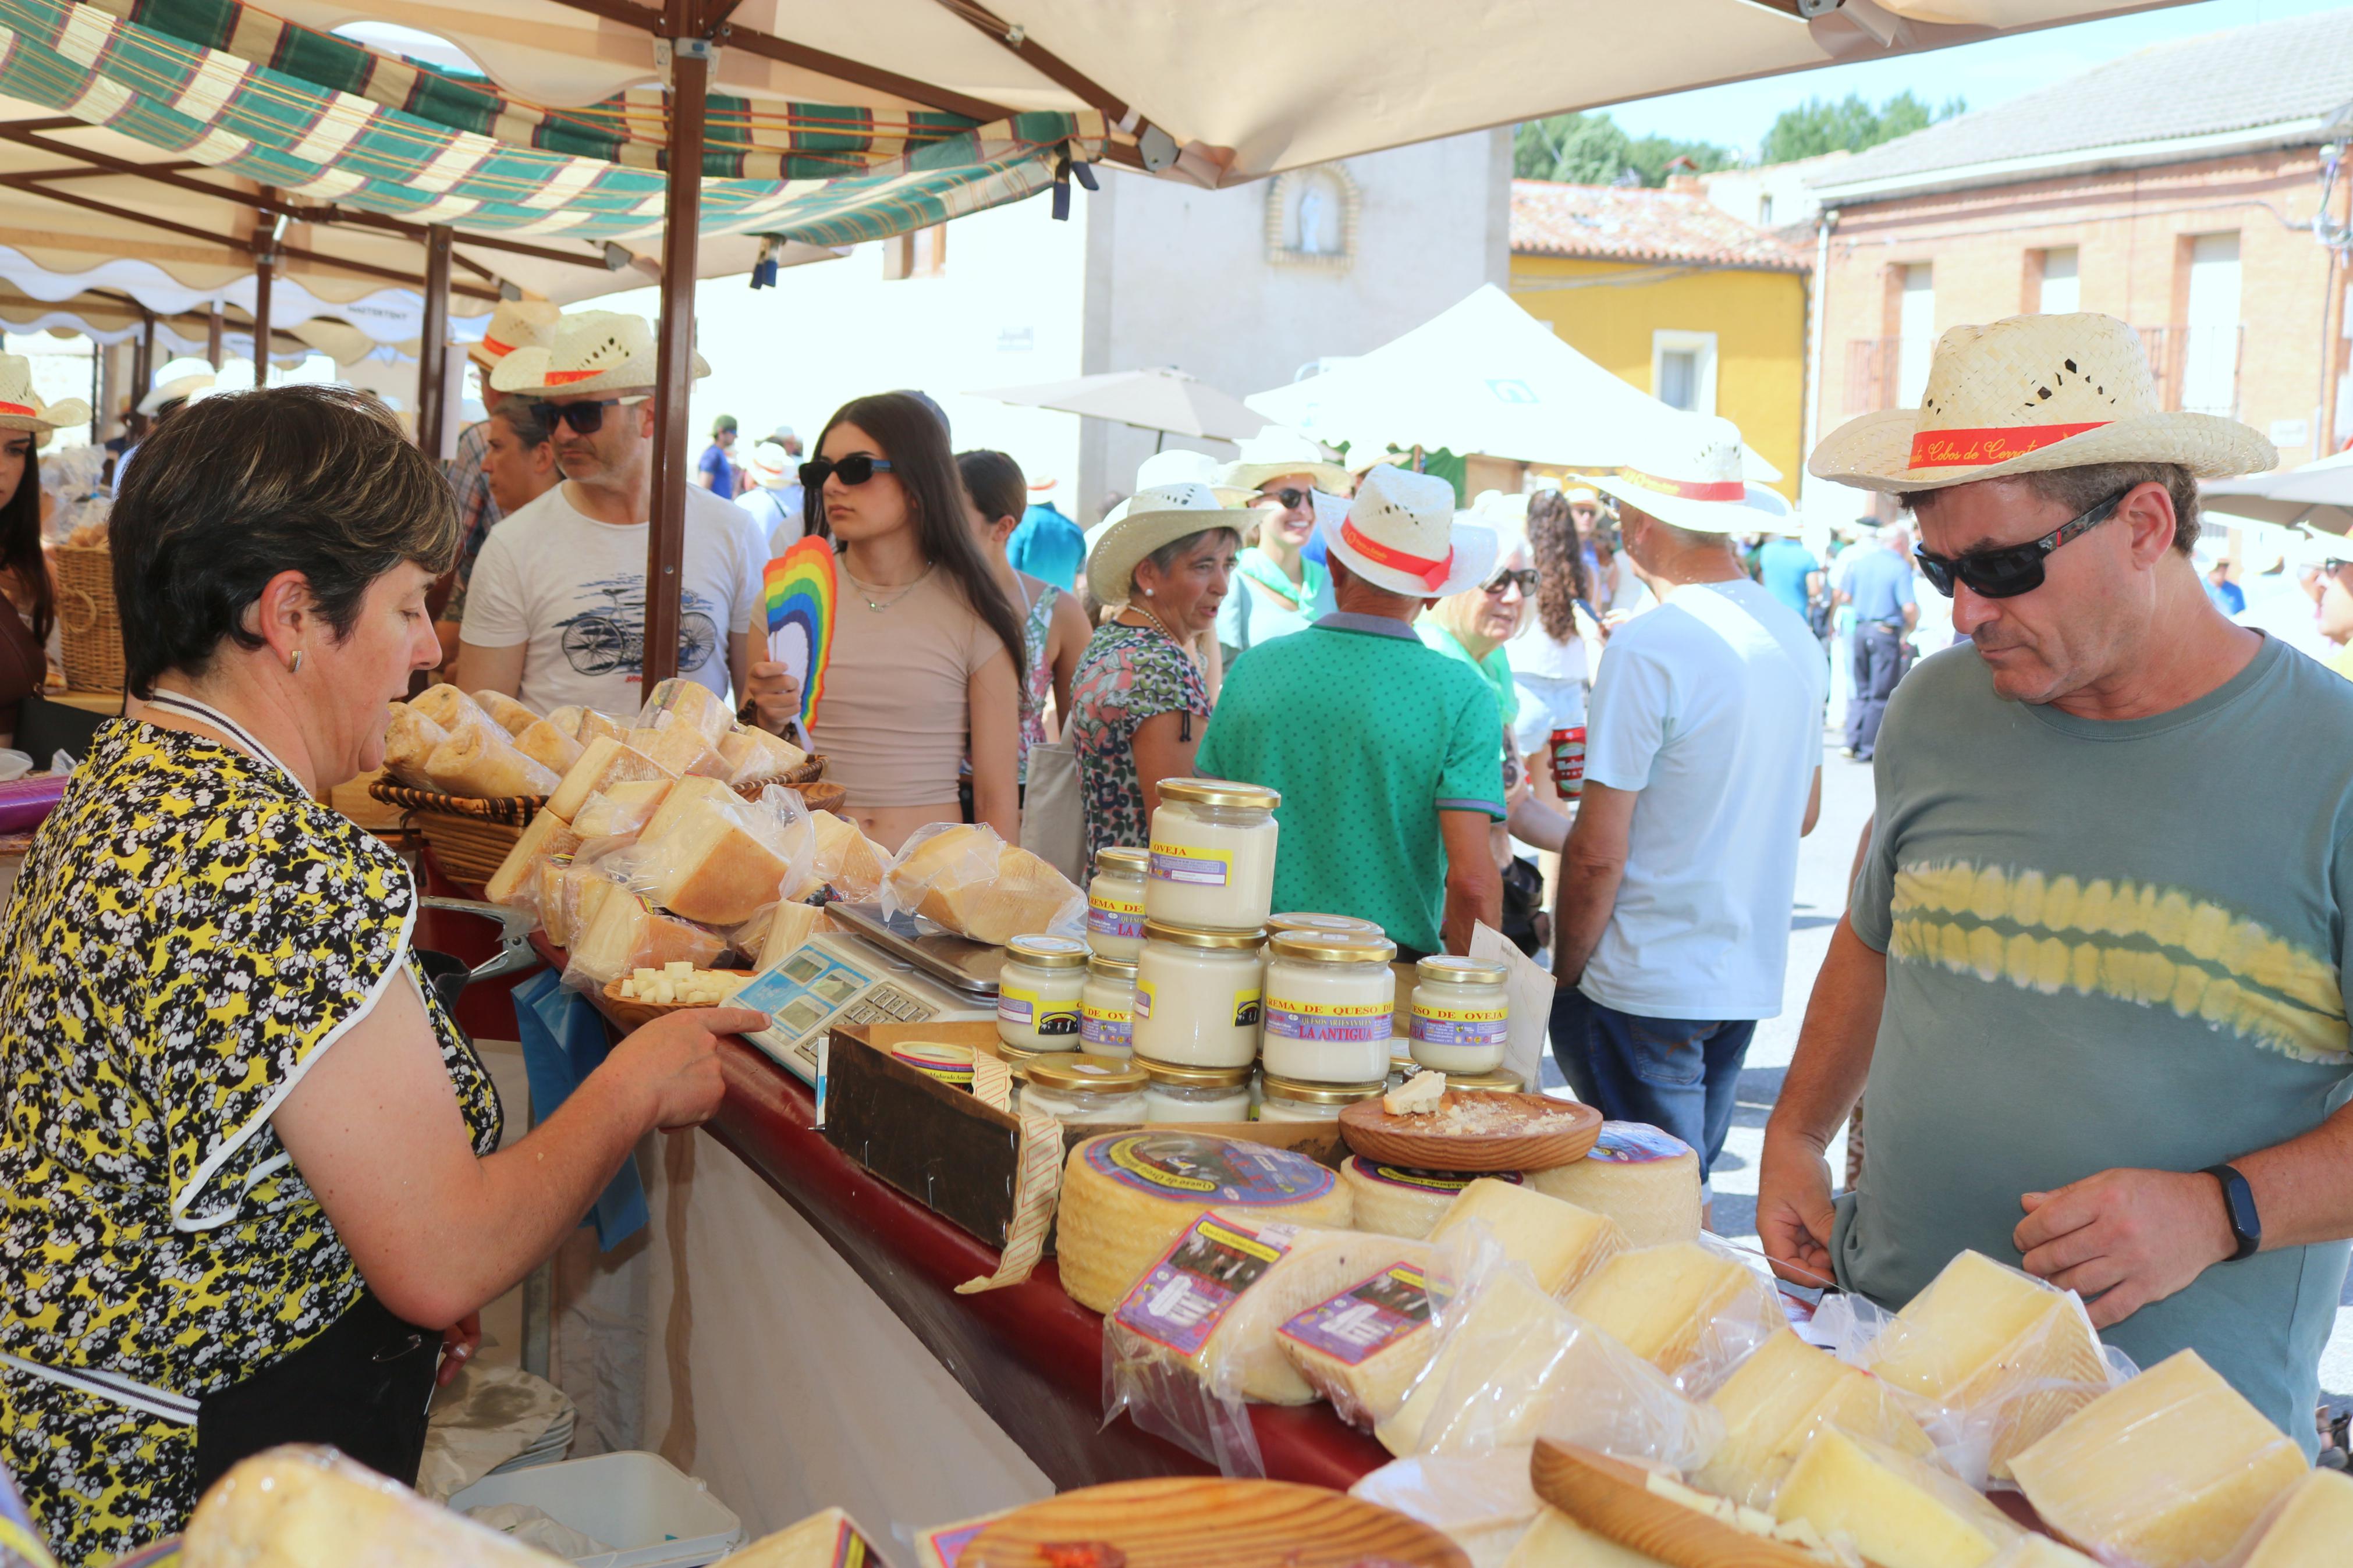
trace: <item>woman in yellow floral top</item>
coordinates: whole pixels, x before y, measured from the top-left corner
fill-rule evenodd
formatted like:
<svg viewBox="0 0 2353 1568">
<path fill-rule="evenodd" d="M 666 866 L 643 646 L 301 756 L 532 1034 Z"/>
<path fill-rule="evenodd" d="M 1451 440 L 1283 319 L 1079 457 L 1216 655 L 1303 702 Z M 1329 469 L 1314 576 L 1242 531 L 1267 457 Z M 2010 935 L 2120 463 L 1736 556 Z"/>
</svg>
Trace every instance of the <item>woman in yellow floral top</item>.
<svg viewBox="0 0 2353 1568">
<path fill-rule="evenodd" d="M 102 1562 L 182 1526 L 201 1484 L 244 1455 L 278 1441 L 328 1441 L 403 1479 L 413 1479 L 444 1342 L 471 1348 L 477 1312 L 553 1251 L 645 1131 L 703 1120 L 720 1096 L 712 1035 L 765 1023 L 734 1009 L 686 1013 L 635 1034 L 542 1128 L 500 1153 L 501 1109 L 482 1066 L 417 975 L 409 948 L 417 895 L 402 861 L 316 798 L 381 762 L 386 702 L 439 658 L 424 594 L 457 543 L 448 486 L 381 406 L 350 392 L 300 386 L 195 403 L 147 443 L 113 511 L 112 545 L 134 713 L 106 724 L 27 857 L 0 936 L 0 1452 L 64 1563 Z"/>
</svg>

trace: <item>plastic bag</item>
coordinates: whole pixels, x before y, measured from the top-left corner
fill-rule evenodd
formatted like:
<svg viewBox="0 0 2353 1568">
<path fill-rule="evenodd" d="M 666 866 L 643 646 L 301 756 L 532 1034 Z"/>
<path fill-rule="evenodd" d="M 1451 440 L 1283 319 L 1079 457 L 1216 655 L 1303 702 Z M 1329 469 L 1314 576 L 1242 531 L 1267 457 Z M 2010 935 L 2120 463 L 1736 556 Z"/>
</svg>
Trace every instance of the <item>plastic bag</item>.
<svg viewBox="0 0 2353 1568">
<path fill-rule="evenodd" d="M 829 887 L 842 900 L 869 901 L 878 898 L 889 853 L 848 820 L 825 810 L 811 813 L 816 837 L 816 856 L 812 868 L 813 885 L 800 892 L 800 898 L 811 897 L 819 888 Z"/>
<path fill-rule="evenodd" d="M 1772 1506 L 1772 1517 L 1785 1525 L 1807 1525 L 1825 1541 L 1852 1547 L 1865 1563 L 1902 1562 L 1927 1542 L 1940 1542 L 1941 1561 L 1980 1562 L 2025 1534 L 2020 1526 L 1975 1488 L 1930 1461 L 1831 1426 L 1811 1440 L 1784 1479 Z"/>
<path fill-rule="evenodd" d="M 671 914 L 709 926 L 739 926 L 787 898 L 808 879 L 815 855 L 815 831 L 797 797 L 771 785 L 757 802 L 748 802 L 721 787 L 670 812 L 659 835 L 642 835 L 613 868 L 632 888 Z M 666 804 L 677 805 L 681 798 L 674 789 Z"/>
<path fill-rule="evenodd" d="M 2318 1468 L 2283 1492 L 2255 1522 L 2231 1560 L 2233 1568 L 2297 1568 L 2340 1560 L 2353 1545 L 2353 1478 L 2339 1470 Z M 2073 1568 L 2054 1558 L 2049 1562 L 2019 1562 L 2009 1568 Z"/>
<path fill-rule="evenodd" d="M 585 839 L 613 839 L 634 841 L 666 799 L 674 781 L 663 779 L 616 783 L 588 796 L 575 815 L 573 826 Z"/>
<path fill-rule="evenodd" d="M 1740 1252 L 1704 1234 L 1698 1240 L 1623 1252 L 1599 1267 L 1564 1299 L 1568 1310 L 1609 1333 L 1663 1373 L 1680 1392 L 1702 1398 L 1722 1384 L 1742 1361 L 1788 1323 L 1776 1286 Z"/>
<path fill-rule="evenodd" d="M 584 847 L 565 873 L 575 905 L 570 916 L 571 936 L 563 984 L 575 989 L 595 991 L 640 967 L 660 969 L 670 962 L 688 962 L 698 969 L 712 968 L 728 949 L 727 940 L 717 932 L 659 908 L 640 889 L 631 867 L 637 846 L 607 847 L 607 840 Z"/>
<path fill-rule="evenodd" d="M 1008 846 L 986 824 L 934 824 L 915 832 L 883 873 L 881 899 L 886 914 L 917 913 L 976 942 L 1000 945 L 1017 935 L 1047 932 L 1082 936 L 1086 904 L 1082 891 L 1050 864 L 1030 852 Z"/>
<path fill-rule="evenodd" d="M 637 720 L 637 727 L 643 729 L 659 728 L 662 721 L 675 716 L 699 731 L 706 743 L 713 746 L 735 726 L 735 718 L 720 697 L 698 681 L 684 678 L 672 678 L 658 682 L 648 694 Z"/>
<path fill-rule="evenodd" d="M 692 721 L 670 711 L 649 711 L 644 722 L 628 733 L 628 744 L 674 776 L 698 775 L 724 781 L 729 768 L 712 741 Z"/>
<path fill-rule="evenodd" d="M 427 759 L 449 738 L 447 729 L 407 703 L 395 701 L 389 704 L 385 746 L 385 769 L 396 782 L 409 787 L 428 790 L 436 788 L 424 768 Z"/>
<path fill-rule="evenodd" d="M 21 777 L 33 769 L 35 759 L 26 753 L 11 749 L 0 749 L 0 782 L 8 782 Z"/>
<path fill-rule="evenodd" d="M 1746 1358 L 1707 1402 L 1725 1422 L 1725 1439 L 1692 1479 L 1694 1485 L 1746 1507 L 1768 1509 L 1799 1456 L 1822 1429 L 1832 1425 L 1926 1461 L 1936 1458 L 1937 1445 L 1909 1411 L 1914 1400 L 1825 1349 L 1807 1342 L 1794 1329 L 1783 1328 Z"/>
<path fill-rule="evenodd" d="M 555 793 L 561 775 L 515 749 L 509 732 L 461 693 L 462 709 L 457 710 L 453 722 L 443 725 L 448 737 L 427 756 L 423 766 L 432 787 L 454 795 L 481 799 L 525 795 L 547 796 Z"/>
<path fill-rule="evenodd" d="M 717 750 L 727 767 L 726 781 L 734 787 L 785 779 L 807 765 L 809 754 L 786 741 L 756 727 L 738 725 L 717 741 Z"/>
<path fill-rule="evenodd" d="M 1532 1447 L 1473 1456 L 1423 1456 L 1396 1460 L 1363 1476 L 1349 1490 L 1350 1496 L 1394 1510 L 1445 1533 L 1470 1557 L 1475 1568 L 1500 1568 L 1544 1506 L 1530 1483 Z"/>
</svg>

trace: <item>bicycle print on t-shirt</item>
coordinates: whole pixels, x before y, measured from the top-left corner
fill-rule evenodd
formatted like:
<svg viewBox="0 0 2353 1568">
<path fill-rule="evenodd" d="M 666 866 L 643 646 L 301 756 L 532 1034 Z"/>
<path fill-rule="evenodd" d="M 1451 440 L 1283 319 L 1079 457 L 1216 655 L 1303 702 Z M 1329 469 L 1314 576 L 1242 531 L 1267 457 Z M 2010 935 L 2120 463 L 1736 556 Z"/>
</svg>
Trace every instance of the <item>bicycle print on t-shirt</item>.
<svg viewBox="0 0 2353 1568">
<path fill-rule="evenodd" d="M 624 574 L 584 584 L 575 600 L 587 606 L 555 624 L 563 628 L 562 648 L 573 670 L 592 678 L 618 672 L 634 678 L 642 678 L 645 597 L 643 574 Z M 716 605 L 690 587 L 681 591 L 677 668 L 681 676 L 693 675 L 708 665 L 720 646 Z"/>
</svg>

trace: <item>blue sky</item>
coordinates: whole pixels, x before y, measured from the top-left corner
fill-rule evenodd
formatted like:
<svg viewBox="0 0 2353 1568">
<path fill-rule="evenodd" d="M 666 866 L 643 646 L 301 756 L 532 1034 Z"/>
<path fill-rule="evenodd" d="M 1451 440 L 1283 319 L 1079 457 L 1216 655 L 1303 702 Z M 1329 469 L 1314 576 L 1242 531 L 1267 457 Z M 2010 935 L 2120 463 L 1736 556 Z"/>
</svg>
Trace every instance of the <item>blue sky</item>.
<svg viewBox="0 0 2353 1568">
<path fill-rule="evenodd" d="M 1875 104 L 1907 89 L 1933 106 L 1958 95 L 1973 109 L 1987 107 L 2053 83 L 2108 59 L 2156 44 L 2296 15 L 2346 8 L 2346 0 L 2205 0 L 2192 4 L 2016 36 L 1973 45 L 1679 93 L 1614 106 L 1606 111 L 1635 135 L 1652 133 L 1720 142 L 1752 155 L 1778 112 L 1817 97 L 1837 100 L 1855 92 Z"/>
</svg>

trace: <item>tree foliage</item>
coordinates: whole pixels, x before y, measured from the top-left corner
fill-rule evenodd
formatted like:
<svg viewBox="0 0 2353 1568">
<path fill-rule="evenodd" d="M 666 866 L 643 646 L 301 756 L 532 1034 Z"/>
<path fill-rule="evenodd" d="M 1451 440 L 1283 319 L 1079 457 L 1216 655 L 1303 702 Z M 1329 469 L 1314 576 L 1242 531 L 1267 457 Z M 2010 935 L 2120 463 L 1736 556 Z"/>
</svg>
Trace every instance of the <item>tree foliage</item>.
<svg viewBox="0 0 2353 1568">
<path fill-rule="evenodd" d="M 1762 142 L 1760 163 L 1770 164 L 1804 159 L 1840 150 L 1858 152 L 1918 131 L 1965 111 L 1966 103 L 1957 96 L 1934 110 L 1907 89 L 1874 109 L 1856 93 L 1837 103 L 1817 98 L 1780 113 Z"/>
<path fill-rule="evenodd" d="M 1515 177 L 1582 184 L 1660 186 L 1678 158 L 1687 160 L 1693 172 L 1712 172 L 1736 166 L 1741 161 L 1734 150 L 1714 143 L 1655 136 L 1632 137 L 1606 113 L 1570 113 L 1521 123 L 1515 130 L 1514 159 Z"/>
</svg>

